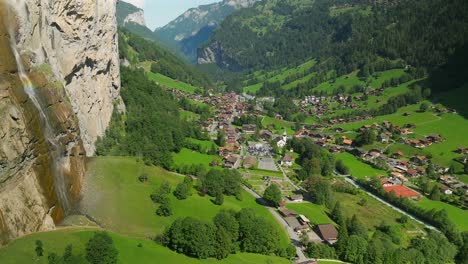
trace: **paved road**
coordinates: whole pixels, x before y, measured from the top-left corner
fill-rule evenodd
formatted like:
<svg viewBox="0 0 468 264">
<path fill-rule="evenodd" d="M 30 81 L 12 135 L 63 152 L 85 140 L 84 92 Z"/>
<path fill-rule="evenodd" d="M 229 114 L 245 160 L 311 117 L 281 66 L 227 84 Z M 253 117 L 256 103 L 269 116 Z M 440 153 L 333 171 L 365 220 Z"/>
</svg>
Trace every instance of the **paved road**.
<svg viewBox="0 0 468 264">
<path fill-rule="evenodd" d="M 265 204 L 267 204 L 265 200 L 255 192 L 252 190 L 244 186 L 243 188 L 257 199 L 260 204 L 264 205 L 281 225 L 286 229 L 289 236 L 293 245 L 296 247 L 296 253 L 298 257 L 297 262 L 301 262 L 309 260 L 304 254 L 301 248 L 300 238 L 298 236 L 294 231 L 281 216 L 277 213 L 275 209 L 270 207 Z"/>
</svg>

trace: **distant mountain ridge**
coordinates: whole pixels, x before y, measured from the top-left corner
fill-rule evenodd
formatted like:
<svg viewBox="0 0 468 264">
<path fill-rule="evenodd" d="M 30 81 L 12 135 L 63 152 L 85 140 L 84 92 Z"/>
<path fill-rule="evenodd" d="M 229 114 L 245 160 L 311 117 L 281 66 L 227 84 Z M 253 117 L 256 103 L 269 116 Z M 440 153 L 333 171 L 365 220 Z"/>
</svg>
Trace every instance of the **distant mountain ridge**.
<svg viewBox="0 0 468 264">
<path fill-rule="evenodd" d="M 250 7 L 259 0 L 225 0 L 223 1 L 207 5 L 203 5 L 196 8 L 191 8 L 164 27 L 158 28 L 155 31 L 156 36 L 162 41 L 170 45 L 177 45 L 180 49 L 191 61 L 195 62 L 197 49 L 199 45 L 207 41 L 216 27 L 228 16 L 239 9 Z"/>
</svg>

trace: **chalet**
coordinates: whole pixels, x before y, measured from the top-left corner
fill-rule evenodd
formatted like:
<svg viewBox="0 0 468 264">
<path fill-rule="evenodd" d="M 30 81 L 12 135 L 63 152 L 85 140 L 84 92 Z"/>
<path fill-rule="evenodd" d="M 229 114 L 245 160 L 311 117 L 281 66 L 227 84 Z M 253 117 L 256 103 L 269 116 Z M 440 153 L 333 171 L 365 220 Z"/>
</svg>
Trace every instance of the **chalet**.
<svg viewBox="0 0 468 264">
<path fill-rule="evenodd" d="M 253 156 L 246 156 L 248 157 L 244 158 L 243 165 L 244 168 L 251 168 L 255 167 L 257 163 L 257 159 Z"/>
<path fill-rule="evenodd" d="M 405 154 L 401 151 L 398 151 L 394 153 L 393 152 L 392 157 L 397 159 L 403 157 L 404 155 Z"/>
<path fill-rule="evenodd" d="M 419 175 L 418 171 L 415 169 L 411 169 L 413 168 L 409 169 L 406 171 L 406 174 L 410 177 L 414 177 L 412 178 L 417 177 L 419 176 Z"/>
<path fill-rule="evenodd" d="M 345 146 L 351 146 L 353 144 L 353 140 L 346 138 L 342 140 L 342 144 Z"/>
<path fill-rule="evenodd" d="M 345 129 L 338 127 L 336 128 L 335 129 L 336 134 L 337 133 L 341 133 L 345 132 Z"/>
<path fill-rule="evenodd" d="M 287 209 L 286 207 L 280 207 L 278 210 L 281 215 L 285 217 L 290 217 L 292 216 L 294 217 L 298 214 L 295 211 Z"/>
<path fill-rule="evenodd" d="M 233 168 L 237 168 L 239 164 L 240 161 L 239 158 L 233 155 L 231 155 L 229 156 L 224 158 L 224 162 L 223 167 L 226 168 L 232 169 Z"/>
<path fill-rule="evenodd" d="M 219 147 L 219 156 L 223 157 L 228 156 L 234 154 L 236 150 L 234 146 L 228 146 L 224 147 Z"/>
<path fill-rule="evenodd" d="M 266 141 L 268 141 L 272 139 L 273 135 L 271 131 L 267 130 L 260 130 L 259 134 L 260 138 L 261 138 Z"/>
<path fill-rule="evenodd" d="M 387 178 L 388 177 L 383 177 L 381 178 L 380 179 L 381 183 L 383 187 L 392 186 L 400 185 L 403 183 L 397 178 L 393 177 Z"/>
<path fill-rule="evenodd" d="M 434 143 L 442 141 L 442 139 L 441 135 L 437 134 L 432 134 L 428 136 L 427 135 L 426 139 Z"/>
<path fill-rule="evenodd" d="M 317 231 L 321 238 L 329 244 L 332 245 L 336 243 L 338 239 L 338 233 L 335 227 L 331 224 L 320 224 L 318 225 L 317 226 Z"/>
<path fill-rule="evenodd" d="M 400 134 L 405 135 L 411 134 L 414 132 L 409 128 L 403 128 L 401 129 L 400 130 Z"/>
<path fill-rule="evenodd" d="M 375 159 L 381 156 L 382 154 L 380 150 L 376 149 L 371 149 L 373 150 L 367 151 L 369 152 L 365 154 L 364 158 L 371 159 Z"/>
<path fill-rule="evenodd" d="M 388 143 L 390 139 L 390 136 L 388 134 L 384 133 L 381 133 L 379 134 L 377 139 L 381 142 L 384 143 Z"/>
<path fill-rule="evenodd" d="M 456 151 L 458 154 L 468 154 L 468 147 L 458 147 Z"/>
<path fill-rule="evenodd" d="M 280 164 L 284 166 L 292 166 L 293 162 L 295 158 L 290 154 L 287 154 L 281 159 Z"/>
<path fill-rule="evenodd" d="M 407 182 L 408 180 L 402 173 L 394 171 L 395 172 L 391 172 L 391 176 L 396 178 L 403 182 Z"/>
<path fill-rule="evenodd" d="M 418 165 L 425 165 L 427 162 L 427 157 L 425 156 L 414 156 L 409 160 L 412 162 Z"/>
<path fill-rule="evenodd" d="M 309 131 L 305 129 L 300 129 L 302 130 L 297 131 L 294 136 L 297 138 L 309 137 L 310 133 Z"/>
<path fill-rule="evenodd" d="M 301 214 L 300 214 L 298 218 L 299 222 L 303 225 L 308 225 L 310 224 L 310 220 L 305 216 Z"/>
<path fill-rule="evenodd" d="M 330 146 L 329 148 L 329 151 L 332 153 L 340 153 L 342 152 L 342 148 L 338 146 L 332 145 L 334 146 Z"/>
<path fill-rule="evenodd" d="M 442 192 L 447 195 L 451 195 L 453 192 L 448 186 L 444 185 L 443 184 L 440 188 L 441 192 Z"/>
<path fill-rule="evenodd" d="M 291 201 L 296 202 L 303 202 L 303 195 L 301 194 L 292 194 L 294 195 L 290 195 L 290 197 L 289 197 Z"/>
<path fill-rule="evenodd" d="M 302 229 L 302 225 L 299 222 L 295 216 L 287 216 L 289 217 L 285 217 L 284 219 L 291 228 L 295 231 L 301 230 Z"/>
<path fill-rule="evenodd" d="M 256 125 L 254 124 L 244 124 L 242 127 L 243 132 L 246 134 L 255 134 L 256 130 Z"/>
</svg>

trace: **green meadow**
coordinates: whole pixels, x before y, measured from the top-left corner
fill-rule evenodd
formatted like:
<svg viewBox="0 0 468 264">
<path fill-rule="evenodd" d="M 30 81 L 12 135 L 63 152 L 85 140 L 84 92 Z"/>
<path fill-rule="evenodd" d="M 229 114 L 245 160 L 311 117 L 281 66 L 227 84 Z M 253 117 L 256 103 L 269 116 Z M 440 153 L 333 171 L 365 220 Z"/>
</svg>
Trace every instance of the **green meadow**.
<svg viewBox="0 0 468 264">
<path fill-rule="evenodd" d="M 374 168 L 369 165 L 362 162 L 356 158 L 356 157 L 349 153 L 344 152 L 336 155 L 335 154 L 336 160 L 342 160 L 346 166 L 348 166 L 350 173 L 353 177 L 359 178 L 363 178 L 381 175 L 385 175 L 388 173 L 387 172 L 380 170 Z"/>
<path fill-rule="evenodd" d="M 89 163 L 89 171 L 87 179 L 87 194 L 83 203 L 87 213 L 93 217 L 100 225 L 111 231 L 139 238 L 152 237 L 162 233 L 176 218 L 190 216 L 202 220 L 209 221 L 222 209 L 232 209 L 237 211 L 243 208 L 253 208 L 257 213 L 272 222 L 280 231 L 284 245 L 289 242 L 286 232 L 281 225 L 277 222 L 266 208 L 256 203 L 255 198 L 246 192 L 242 192 L 242 202 L 231 196 L 226 196 L 222 206 L 217 206 L 210 200 L 214 199 L 207 196 L 200 196 L 194 188 L 190 197 L 185 200 L 178 200 L 171 193 L 170 198 L 172 203 L 173 215 L 169 217 L 160 217 L 154 213 L 159 206 L 151 201 L 150 196 L 159 186 L 164 181 L 168 181 L 174 188 L 179 182 L 183 181 L 183 177 L 154 166 L 147 166 L 133 158 L 119 157 L 100 157 L 91 159 Z M 143 183 L 136 178 L 144 172 L 148 175 L 148 181 Z"/>
<path fill-rule="evenodd" d="M 334 223 L 329 217 L 327 213 L 328 213 L 328 211 L 323 205 L 319 205 L 308 202 L 303 202 L 305 203 L 288 203 L 286 206 L 288 209 L 296 211 L 298 214 L 302 214 L 306 216 L 311 222 L 311 223 L 315 225 L 318 224 L 323 224 Z"/>
<path fill-rule="evenodd" d="M 164 87 L 172 88 L 186 92 L 190 94 L 194 94 L 197 89 L 197 88 L 189 84 L 176 80 L 175 80 L 164 75 L 158 73 L 156 74 L 152 72 L 147 72 L 149 79 L 154 81 L 160 85 Z"/>
<path fill-rule="evenodd" d="M 419 201 L 415 203 L 419 206 L 425 209 L 430 210 L 439 210 L 443 209 L 446 210 L 448 216 L 451 221 L 462 231 L 468 231 L 468 211 L 440 201 L 434 201 L 424 197 Z"/>
<path fill-rule="evenodd" d="M 200 164 L 206 166 L 207 168 L 209 167 L 209 163 L 213 161 L 214 160 L 220 160 L 219 156 L 213 155 L 203 154 L 186 148 L 182 148 L 182 150 L 178 153 L 174 153 L 173 156 L 174 161 L 177 166 L 190 165 L 198 165 Z"/>
<path fill-rule="evenodd" d="M 175 252 L 158 244 L 151 240 L 139 238 L 133 238 L 111 232 L 110 234 L 118 251 L 118 263 L 121 264 L 133 263 L 137 264 L 156 263 L 212 264 L 216 263 L 223 264 L 252 263 L 250 264 L 265 263 L 285 264 L 291 262 L 283 258 L 247 253 L 232 254 L 227 258 L 223 260 L 209 259 L 203 260 L 192 258 L 186 256 Z M 48 263 L 47 256 L 52 252 L 61 255 L 68 244 L 73 244 L 73 253 L 76 255 L 80 254 L 84 255 L 86 243 L 98 229 L 67 228 L 60 230 L 32 234 L 13 241 L 5 247 L 0 249 L 1 264 L 33 263 L 44 264 Z M 38 258 L 34 250 L 36 240 L 40 240 L 43 242 L 44 256 Z"/>
<path fill-rule="evenodd" d="M 283 134 L 285 128 L 287 134 L 290 135 L 294 134 L 294 132 L 292 128 L 293 124 L 292 122 L 275 118 L 267 116 L 265 116 L 262 121 L 263 128 L 264 127 L 268 127 L 269 125 L 273 125 L 274 127 L 274 133 L 281 134 Z"/>
</svg>

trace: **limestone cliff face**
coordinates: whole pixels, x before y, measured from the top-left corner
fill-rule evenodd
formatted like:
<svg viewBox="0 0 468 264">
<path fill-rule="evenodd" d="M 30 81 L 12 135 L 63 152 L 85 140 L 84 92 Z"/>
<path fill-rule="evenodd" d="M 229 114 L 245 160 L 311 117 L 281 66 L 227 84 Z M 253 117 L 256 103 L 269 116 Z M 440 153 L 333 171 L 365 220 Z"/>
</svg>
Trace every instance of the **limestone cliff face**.
<svg viewBox="0 0 468 264">
<path fill-rule="evenodd" d="M 131 23 L 135 23 L 142 26 L 146 26 L 144 15 L 144 11 L 140 9 L 139 11 L 127 15 L 124 20 L 124 24 Z"/>
<path fill-rule="evenodd" d="M 33 232 L 52 229 L 68 213 L 72 212 L 79 200 L 85 169 L 85 155 L 94 154 L 94 142 L 98 136 L 103 134 L 110 120 L 115 101 L 119 107 L 120 100 L 119 95 L 120 83 L 114 0 L 93 1 L 57 0 L 0 0 L 0 245 L 14 238 Z M 18 74 L 18 67 L 10 47 L 11 37 L 19 52 L 26 72 L 33 84 L 47 121 L 39 113 L 37 107 L 26 93 Z M 52 135 L 46 133 L 45 123 L 49 124 Z M 8 29 L 13 29 L 14 34 L 9 34 Z"/>
<path fill-rule="evenodd" d="M 36 65 L 47 64 L 51 66 L 55 77 L 63 83 L 74 112 L 78 118 L 83 142 L 87 155 L 92 155 L 95 150 L 94 144 L 98 136 L 102 136 L 110 121 L 113 109 L 113 102 L 120 101 L 119 96 L 120 83 L 117 38 L 117 27 L 115 14 L 116 0 L 83 1 L 69 0 L 24 0 L 20 1 L 10 0 L 3 0 L 14 2 L 18 16 L 19 26 L 18 44 L 22 51 L 31 53 L 31 64 Z"/>
</svg>

